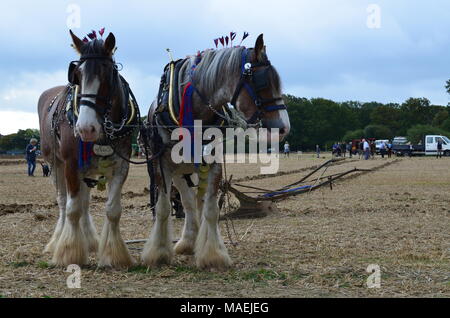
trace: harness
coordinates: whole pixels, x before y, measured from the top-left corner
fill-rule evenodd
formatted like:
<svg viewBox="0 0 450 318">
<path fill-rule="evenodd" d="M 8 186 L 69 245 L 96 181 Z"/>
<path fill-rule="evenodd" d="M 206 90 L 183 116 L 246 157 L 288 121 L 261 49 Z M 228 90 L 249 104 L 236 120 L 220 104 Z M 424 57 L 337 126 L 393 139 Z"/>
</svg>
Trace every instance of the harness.
<svg viewBox="0 0 450 318">
<path fill-rule="evenodd" d="M 162 75 L 157 99 L 158 105 L 155 114 L 156 123 L 171 131 L 173 129 L 185 126 L 191 129 L 194 121 L 186 117 L 192 116 L 192 109 L 188 109 L 192 104 L 193 91 L 195 91 L 202 97 L 193 84 L 192 76 L 196 67 L 202 58 L 198 56 L 195 63 L 191 68 L 190 72 L 191 81 L 187 83 L 180 98 L 180 93 L 178 84 L 181 69 L 188 59 L 182 59 L 171 62 L 165 66 L 163 75 Z M 218 112 L 221 116 L 216 116 L 210 126 L 222 127 L 227 123 L 226 119 L 226 107 L 222 107 L 221 111 Z"/>
<path fill-rule="evenodd" d="M 283 101 L 282 97 L 266 99 L 260 96 L 260 92 L 269 87 L 268 73 L 271 66 L 270 61 L 251 63 L 250 49 L 244 48 L 241 57 L 241 76 L 230 103 L 237 110 L 237 101 L 244 87 L 249 94 L 257 107 L 257 110 L 250 119 L 245 121 L 249 125 L 255 125 L 260 121 L 265 113 L 288 109 L 285 104 L 278 105 L 273 103 L 279 101 Z M 229 117 L 224 117 L 222 114 L 218 113 L 204 95 L 198 90 L 194 84 L 193 75 L 196 64 L 191 71 L 191 85 L 204 104 L 208 106 L 217 116 L 228 121 L 229 121 Z M 226 106 L 222 106 L 226 114 L 230 114 L 231 110 Z"/>
<path fill-rule="evenodd" d="M 286 110 L 287 108 L 285 104 L 279 105 L 273 103 L 284 100 L 281 97 L 265 99 L 260 96 L 260 92 L 269 87 L 268 74 L 272 62 L 268 61 L 252 63 L 250 59 L 249 49 L 245 48 L 242 52 L 241 73 L 241 77 L 230 104 L 237 108 L 236 103 L 244 87 L 253 100 L 257 108 L 257 110 L 247 123 L 254 124 L 261 120 L 264 113 L 273 112 L 281 110 Z"/>
<path fill-rule="evenodd" d="M 125 101 L 125 112 L 119 124 L 114 123 L 110 118 L 113 105 L 112 103 L 113 93 L 111 89 L 107 97 L 96 94 L 79 94 L 80 84 L 75 75 L 75 71 L 84 61 L 95 59 L 100 60 L 104 60 L 113 64 L 113 72 L 112 77 L 114 82 L 117 77 L 118 69 L 117 65 L 112 58 L 94 54 L 88 54 L 82 55 L 78 61 L 72 61 L 69 66 L 68 75 L 68 79 L 70 84 L 66 102 L 66 115 L 72 129 L 76 124 L 79 114 L 79 108 L 83 105 L 94 110 L 100 117 L 104 119 L 103 124 L 103 130 L 110 141 L 123 138 L 130 135 L 133 131 L 138 122 L 138 118 L 139 110 L 136 101 L 127 81 L 119 74 L 119 77 L 122 84 Z M 100 106 L 96 103 L 99 100 L 105 101 L 106 107 Z M 96 102 L 85 99 L 87 98 L 93 98 Z"/>
</svg>

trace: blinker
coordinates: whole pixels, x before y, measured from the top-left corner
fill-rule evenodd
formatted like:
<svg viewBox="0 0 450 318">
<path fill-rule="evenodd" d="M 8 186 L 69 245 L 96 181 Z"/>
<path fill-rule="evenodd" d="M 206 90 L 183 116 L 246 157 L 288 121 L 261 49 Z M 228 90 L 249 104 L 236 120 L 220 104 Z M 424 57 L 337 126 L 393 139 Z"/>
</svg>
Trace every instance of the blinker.
<svg viewBox="0 0 450 318">
<path fill-rule="evenodd" d="M 268 68 L 267 68 L 260 70 L 253 73 L 253 77 L 252 80 L 256 91 L 260 91 L 267 88 L 268 86 Z"/>
</svg>

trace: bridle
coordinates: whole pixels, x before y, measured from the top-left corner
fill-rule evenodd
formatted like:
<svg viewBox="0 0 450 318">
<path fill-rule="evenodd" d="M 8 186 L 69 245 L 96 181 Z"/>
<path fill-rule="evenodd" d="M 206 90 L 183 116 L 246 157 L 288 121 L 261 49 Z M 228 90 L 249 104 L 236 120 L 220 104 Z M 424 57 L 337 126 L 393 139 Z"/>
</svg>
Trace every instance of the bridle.
<svg viewBox="0 0 450 318">
<path fill-rule="evenodd" d="M 80 102 L 80 106 L 86 106 L 95 110 L 103 118 L 107 113 L 111 111 L 112 105 L 112 93 L 111 90 L 107 98 L 98 94 L 79 94 L 78 97 L 81 98 Z M 84 62 L 88 60 L 104 60 L 113 64 L 113 77 L 114 79 L 117 72 L 116 64 L 112 58 L 97 54 L 85 54 L 87 55 L 82 55 L 78 61 L 72 61 L 69 66 L 68 78 L 70 83 L 73 85 L 81 85 L 75 78 L 75 70 Z M 96 100 L 100 100 L 105 101 L 106 107 L 100 107 L 95 103 L 84 99 L 87 98 L 92 98 Z"/>
<path fill-rule="evenodd" d="M 128 84 L 122 76 L 119 76 L 124 84 L 125 109 L 126 113 L 119 125 L 114 124 L 110 118 L 111 113 L 113 106 L 112 100 L 113 98 L 113 89 L 110 89 L 107 97 L 97 94 L 78 94 L 76 98 L 80 99 L 79 106 L 85 106 L 94 110 L 100 117 L 104 119 L 103 126 L 105 134 L 111 139 L 115 139 L 114 137 L 115 133 L 123 129 L 128 119 L 128 107 L 130 89 Z M 111 86 L 115 85 L 118 72 L 118 67 L 113 58 L 97 54 L 83 54 L 78 61 L 72 61 L 69 66 L 68 75 L 69 82 L 72 86 L 81 85 L 75 76 L 75 70 L 84 62 L 88 60 L 104 60 L 112 64 L 113 68 L 112 81 Z M 100 106 L 97 104 L 97 100 L 101 100 L 105 103 L 106 107 Z M 95 102 L 90 101 L 85 98 L 91 98 L 95 100 Z"/>
<path fill-rule="evenodd" d="M 268 87 L 269 83 L 268 79 L 269 75 L 269 70 L 271 67 L 270 61 L 251 63 L 250 58 L 249 49 L 244 48 L 242 52 L 241 77 L 233 95 L 233 97 L 230 103 L 232 105 L 237 109 L 237 101 L 244 87 L 255 103 L 257 110 L 247 122 L 250 124 L 254 124 L 261 120 L 264 114 L 281 110 L 286 110 L 287 108 L 285 104 L 280 105 L 274 104 L 278 101 L 283 101 L 282 97 L 265 99 L 260 96 L 260 92 Z"/>
<path fill-rule="evenodd" d="M 250 58 L 249 49 L 244 48 L 242 52 L 241 72 L 241 76 L 230 103 L 237 111 L 237 101 L 244 87 L 255 103 L 257 109 L 249 120 L 244 119 L 249 126 L 256 126 L 262 121 L 264 114 L 281 110 L 286 110 L 287 106 L 284 104 L 279 105 L 275 104 L 278 101 L 283 101 L 282 97 L 266 99 L 260 96 L 260 92 L 269 86 L 269 70 L 272 67 L 270 61 L 251 63 Z M 194 84 L 193 75 L 196 66 L 200 61 L 199 56 L 192 68 L 190 76 L 191 78 L 191 83 L 195 91 L 202 101 L 205 104 L 219 117 L 225 120 L 230 120 L 218 112 L 198 89 Z"/>
</svg>

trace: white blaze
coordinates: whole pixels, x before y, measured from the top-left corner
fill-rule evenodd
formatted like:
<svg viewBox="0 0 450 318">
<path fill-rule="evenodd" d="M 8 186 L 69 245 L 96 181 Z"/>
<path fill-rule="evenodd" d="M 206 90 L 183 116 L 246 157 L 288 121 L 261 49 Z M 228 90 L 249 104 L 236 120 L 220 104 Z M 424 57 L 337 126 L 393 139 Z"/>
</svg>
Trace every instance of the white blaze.
<svg viewBox="0 0 450 318">
<path fill-rule="evenodd" d="M 95 110 L 89 107 L 85 106 L 80 106 L 79 114 L 77 124 L 77 132 L 82 136 L 91 136 L 92 128 L 93 127 L 95 128 L 96 140 L 98 137 L 98 135 L 101 130 L 101 125 L 97 118 L 97 114 Z M 100 82 L 97 77 L 87 83 L 86 78 L 87 77 L 83 76 L 81 94 L 97 95 L 100 86 Z M 89 101 L 93 103 L 96 102 L 95 98 L 89 98 L 83 97 L 80 101 L 81 105 L 83 100 Z M 80 71 L 83 72 L 83 64 L 80 68 Z"/>
</svg>

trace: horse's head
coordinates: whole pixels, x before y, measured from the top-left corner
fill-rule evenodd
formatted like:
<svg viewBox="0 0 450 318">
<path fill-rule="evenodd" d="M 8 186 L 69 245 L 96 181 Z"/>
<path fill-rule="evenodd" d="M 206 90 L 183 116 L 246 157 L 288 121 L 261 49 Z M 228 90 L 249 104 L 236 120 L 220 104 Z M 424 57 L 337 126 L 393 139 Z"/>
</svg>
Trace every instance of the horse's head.
<svg viewBox="0 0 450 318">
<path fill-rule="evenodd" d="M 75 130 L 84 142 L 95 142 L 101 138 L 103 133 L 103 123 L 105 116 L 111 111 L 114 85 L 117 75 L 117 70 L 113 59 L 113 55 L 115 50 L 115 37 L 111 32 L 105 40 L 97 39 L 87 42 L 80 40 L 71 30 L 70 32 L 73 42 L 73 46 L 80 55 L 80 59 L 71 63 L 69 67 L 69 83 L 80 86 L 80 105 L 78 117 Z"/>
<path fill-rule="evenodd" d="M 235 92 L 231 103 L 237 107 L 240 112 L 244 114 L 246 118 L 250 123 L 261 120 L 263 128 L 268 129 L 270 134 L 271 129 L 279 129 L 280 136 L 280 140 L 284 140 L 289 133 L 290 129 L 290 122 L 286 107 L 283 101 L 281 87 L 281 80 L 276 70 L 270 62 L 266 54 L 266 48 L 264 44 L 263 35 L 258 36 L 254 49 L 243 49 L 242 53 L 241 72 L 241 79 Z"/>
</svg>

